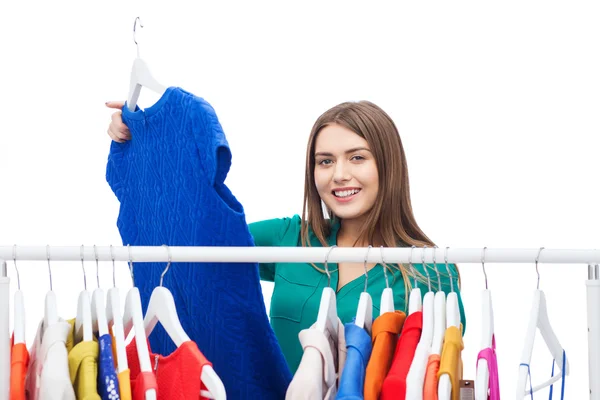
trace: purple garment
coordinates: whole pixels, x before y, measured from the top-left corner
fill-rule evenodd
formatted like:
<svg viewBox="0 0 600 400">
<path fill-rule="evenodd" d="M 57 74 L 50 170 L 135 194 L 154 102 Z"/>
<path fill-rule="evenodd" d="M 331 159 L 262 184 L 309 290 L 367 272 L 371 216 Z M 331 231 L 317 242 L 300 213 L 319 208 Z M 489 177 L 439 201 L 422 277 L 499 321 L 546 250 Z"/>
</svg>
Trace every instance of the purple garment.
<svg viewBox="0 0 600 400">
<path fill-rule="evenodd" d="M 481 350 L 478 355 L 477 360 L 482 359 L 486 360 L 488 365 L 489 375 L 489 400 L 500 400 L 500 389 L 498 373 L 497 358 L 495 350 L 495 336 L 492 336 L 492 347 Z"/>
</svg>

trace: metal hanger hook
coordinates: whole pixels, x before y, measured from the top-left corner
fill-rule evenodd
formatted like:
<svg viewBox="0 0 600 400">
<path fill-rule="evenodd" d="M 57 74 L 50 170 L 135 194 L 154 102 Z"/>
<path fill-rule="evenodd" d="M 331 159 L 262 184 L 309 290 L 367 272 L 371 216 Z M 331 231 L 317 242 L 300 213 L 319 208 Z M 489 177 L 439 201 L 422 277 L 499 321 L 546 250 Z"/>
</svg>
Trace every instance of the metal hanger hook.
<svg viewBox="0 0 600 400">
<path fill-rule="evenodd" d="M 328 282 L 327 287 L 330 287 L 331 285 L 331 275 L 328 266 L 328 261 L 331 251 L 336 247 L 338 246 L 334 245 L 329 249 L 329 250 L 326 255 L 324 265 L 325 271 L 328 277 Z"/>
<path fill-rule="evenodd" d="M 84 288 L 87 292 L 87 278 L 85 269 L 84 264 L 84 245 L 82 244 L 80 248 L 80 253 L 81 263 L 84 281 Z"/>
<path fill-rule="evenodd" d="M 16 262 L 17 247 L 16 243 L 13 247 L 13 258 L 14 266 L 16 271 L 17 277 L 18 286 L 18 290 L 21 290 L 20 281 L 20 277 L 18 268 Z"/>
<path fill-rule="evenodd" d="M 438 291 L 441 291 L 441 279 L 439 269 L 437 268 L 436 257 L 436 252 L 439 246 L 435 245 L 433 247 L 433 261 L 434 267 L 438 280 Z"/>
<path fill-rule="evenodd" d="M 411 248 L 410 258 L 409 263 L 411 267 L 411 271 L 413 275 L 415 285 L 415 289 L 417 286 L 417 280 L 415 268 L 412 261 L 413 250 L 417 247 L 414 245 L 412 245 Z"/>
<path fill-rule="evenodd" d="M 140 18 L 139 16 L 134 20 L 133 35 L 134 43 L 136 44 L 137 54 L 138 59 L 139 57 L 139 45 L 136 39 L 136 31 L 137 23 L 139 20 L 139 24 L 143 29 L 143 26 Z"/>
<path fill-rule="evenodd" d="M 449 247 L 446 247 L 445 249 L 444 258 L 447 272 L 449 276 L 451 291 L 452 292 L 454 292 L 453 282 L 452 275 L 450 268 L 448 264 L 448 260 L 447 255 Z"/>
<path fill-rule="evenodd" d="M 130 243 L 127 246 L 129 258 L 128 261 L 129 268 L 132 281 L 132 286 L 136 286 L 134 284 L 134 280 L 133 263 L 131 253 Z"/>
<path fill-rule="evenodd" d="M 161 274 L 159 286 L 163 287 L 163 279 L 165 274 L 166 274 L 170 267 L 171 263 L 171 254 L 170 249 L 168 245 L 163 244 L 163 245 L 161 246 L 166 247 L 168 255 L 168 261 L 167 265 L 165 269 Z"/>
<path fill-rule="evenodd" d="M 50 286 L 50 291 L 52 291 L 53 290 L 52 277 L 50 263 L 50 246 L 48 245 L 47 244 L 46 249 L 48 265 L 49 278 Z"/>
<path fill-rule="evenodd" d="M 488 247 L 484 247 L 482 252 L 482 256 L 481 260 L 482 264 L 482 267 L 485 279 L 485 285 L 486 291 L 488 288 L 488 280 L 486 271 L 485 266 L 485 252 L 487 248 Z"/>
<path fill-rule="evenodd" d="M 427 265 L 425 262 L 424 257 L 427 246 L 425 244 L 422 251 L 422 262 L 423 268 L 427 276 L 428 284 L 428 291 L 431 291 L 431 281 L 429 272 L 427 269 Z"/>
<path fill-rule="evenodd" d="M 386 284 L 386 288 L 389 288 L 389 280 L 388 280 L 386 264 L 384 260 L 383 253 L 383 246 L 380 246 L 381 259 L 384 276 Z"/>
<path fill-rule="evenodd" d="M 545 247 L 541 247 L 538 252 L 535 262 L 537 277 L 537 290 L 539 290 L 540 274 L 539 275 L 538 263 L 541 252 L 544 248 Z"/>
<path fill-rule="evenodd" d="M 372 247 L 373 246 L 369 245 L 366 252 L 364 262 L 365 277 L 365 281 L 364 292 L 367 292 L 368 282 L 368 275 L 367 264 L 368 256 L 369 252 Z"/>
<path fill-rule="evenodd" d="M 113 287 L 116 288 L 115 270 L 115 257 L 113 253 L 113 246 L 111 243 L 110 248 L 110 253 L 112 261 L 113 273 Z"/>
<path fill-rule="evenodd" d="M 99 276 L 99 262 L 96 245 L 94 243 L 93 248 L 94 246 L 94 252 L 96 264 L 97 280 L 97 285 L 98 289 L 100 289 Z"/>
</svg>

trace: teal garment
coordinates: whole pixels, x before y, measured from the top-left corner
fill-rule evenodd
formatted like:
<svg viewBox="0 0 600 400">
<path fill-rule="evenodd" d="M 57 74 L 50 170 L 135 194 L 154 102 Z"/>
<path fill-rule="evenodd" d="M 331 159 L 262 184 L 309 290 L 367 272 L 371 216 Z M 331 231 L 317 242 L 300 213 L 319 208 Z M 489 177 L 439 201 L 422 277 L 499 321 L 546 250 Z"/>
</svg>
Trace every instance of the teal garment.
<svg viewBox="0 0 600 400">
<path fill-rule="evenodd" d="M 293 374 L 299 366 L 303 352 L 298 336 L 301 330 L 308 328 L 316 322 L 322 292 L 328 283 L 327 275 L 307 263 L 260 263 L 259 268 L 261 280 L 274 282 L 274 289 L 271 300 L 270 321 L 287 362 Z M 272 219 L 248 224 L 256 246 L 274 246 L 297 247 L 302 246 L 300 237 L 301 219 L 298 214 L 290 218 Z M 364 290 L 365 276 L 362 275 L 341 288 L 336 294 L 338 316 L 344 324 L 350 322 L 356 315 L 360 294 Z M 368 272 L 368 285 L 367 289 L 373 300 L 373 320 L 379 315 L 379 308 L 382 291 L 386 286 L 382 265 L 378 264 Z M 392 273 L 388 270 L 389 285 L 393 289 L 395 309 L 408 313 L 404 281 L 399 271 Z M 464 334 L 466 323 L 462 298 L 458 289 L 458 273 L 454 264 L 449 264 L 452 272 L 454 287 L 457 292 Z M 447 276 L 442 275 L 442 290 L 447 293 L 451 291 L 445 263 L 437 263 L 436 267 Z M 331 276 L 331 287 L 335 290 L 338 284 L 337 263 L 328 263 Z M 339 223 L 333 222 L 328 245 L 336 245 Z M 437 290 L 437 278 L 432 264 L 428 264 L 432 283 L 432 290 Z M 312 247 L 323 247 L 313 232 L 309 230 L 309 239 Z M 427 284 L 419 281 L 418 285 L 423 296 L 427 291 Z M 426 277 L 422 263 L 413 263 L 414 267 Z M 420 259 L 421 251 L 415 250 L 413 255 L 415 260 Z M 324 271 L 323 262 L 314 264 Z"/>
</svg>

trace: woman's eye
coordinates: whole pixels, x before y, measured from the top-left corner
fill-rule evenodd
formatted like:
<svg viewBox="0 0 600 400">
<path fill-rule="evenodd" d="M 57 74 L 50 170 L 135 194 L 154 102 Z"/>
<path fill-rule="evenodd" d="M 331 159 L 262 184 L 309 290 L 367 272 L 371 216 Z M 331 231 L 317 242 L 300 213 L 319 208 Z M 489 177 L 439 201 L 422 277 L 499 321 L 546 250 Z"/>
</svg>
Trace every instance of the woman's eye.
<svg viewBox="0 0 600 400">
<path fill-rule="evenodd" d="M 318 165 L 329 165 L 331 162 L 331 160 L 327 159 L 326 159 L 319 161 Z"/>
<path fill-rule="evenodd" d="M 353 160 L 364 160 L 364 157 L 359 155 L 356 155 L 351 158 Z"/>
</svg>

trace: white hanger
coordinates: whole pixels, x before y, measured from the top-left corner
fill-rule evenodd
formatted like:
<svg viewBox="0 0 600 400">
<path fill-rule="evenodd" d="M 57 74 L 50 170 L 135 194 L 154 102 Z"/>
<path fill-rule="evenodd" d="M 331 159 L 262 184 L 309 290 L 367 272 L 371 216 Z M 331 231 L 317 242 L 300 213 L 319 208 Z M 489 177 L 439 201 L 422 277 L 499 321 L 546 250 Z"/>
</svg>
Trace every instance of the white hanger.
<svg viewBox="0 0 600 400">
<path fill-rule="evenodd" d="M 393 290 L 389 287 L 389 283 L 387 274 L 386 265 L 383 256 L 383 245 L 380 248 L 382 262 L 382 266 L 385 280 L 386 284 L 386 288 L 383 290 L 380 302 L 380 315 L 389 312 L 395 312 L 395 307 L 393 294 Z"/>
<path fill-rule="evenodd" d="M 431 354 L 441 355 L 441 352 L 445 335 L 446 325 L 446 295 L 441 286 L 441 277 L 438 267 L 436 270 L 438 281 L 438 290 L 435 295 L 434 300 L 434 332 L 432 340 Z M 453 291 L 453 283 L 450 279 L 451 291 Z M 447 259 L 446 264 L 447 266 Z"/>
<path fill-rule="evenodd" d="M 327 254 L 324 265 L 325 270 L 328 277 L 328 283 L 327 287 L 323 289 L 322 295 L 317 317 L 315 328 L 321 332 L 325 333 L 328 332 L 333 339 L 334 343 L 337 343 L 338 339 L 338 320 L 336 298 L 335 291 L 330 287 L 331 283 L 331 277 L 328 266 L 328 258 L 335 245 L 330 248 Z M 317 350 L 309 346 L 305 351 L 310 349 Z"/>
<path fill-rule="evenodd" d="M 414 266 L 412 262 L 412 250 L 417 246 L 413 245 L 411 249 L 411 253 L 410 262 L 411 270 L 413 274 L 415 284 L 410 293 L 409 299 L 408 310 L 408 314 L 410 315 L 417 311 L 422 311 L 422 297 L 420 289 L 417 285 L 417 279 L 415 270 Z"/>
<path fill-rule="evenodd" d="M 141 372 L 153 372 L 150 361 L 150 356 L 147 343 L 147 338 L 145 334 L 144 323 L 139 290 L 134 286 L 128 291 L 126 298 L 123 316 L 123 320 L 124 336 L 127 337 L 133 326 L 135 333 L 135 340 L 139 363 Z M 155 389 L 148 389 L 145 394 L 145 400 L 157 400 L 157 394 Z M 133 266 L 130 247 L 128 244 L 130 273 L 132 278 L 132 284 L 134 285 L 133 274 Z"/>
<path fill-rule="evenodd" d="M 371 334 L 372 323 L 373 319 L 373 312 L 372 310 L 373 306 L 372 299 L 370 295 L 367 291 L 368 282 L 367 259 L 369 251 L 373 246 L 369 245 L 366 253 L 364 262 L 365 276 L 365 283 L 364 290 L 361 294 L 359 300 L 355 321 L 355 325 L 356 325 L 364 329 L 370 334 Z"/>
<path fill-rule="evenodd" d="M 45 297 L 44 320 L 44 329 L 46 329 L 50 326 L 58 322 L 58 316 L 57 303 L 56 296 L 52 289 L 52 279 L 50 263 L 50 247 L 48 244 L 46 247 L 47 251 L 48 269 L 49 273 L 50 285 L 50 289 L 47 293 Z"/>
<path fill-rule="evenodd" d="M 89 294 L 87 290 L 87 281 L 84 263 L 83 250 L 84 246 L 81 245 L 80 255 L 81 257 L 82 269 L 84 277 L 84 290 L 79 294 L 77 306 L 77 312 L 75 322 L 75 335 L 74 339 L 76 343 L 82 340 L 88 342 L 93 340 L 93 329 L 91 308 L 91 304 Z"/>
<path fill-rule="evenodd" d="M 423 388 L 428 360 L 431 348 L 433 338 L 434 322 L 434 293 L 431 289 L 431 280 L 427 264 L 425 263 L 424 256 L 426 246 L 424 246 L 422 253 L 422 264 L 428 280 L 428 290 L 423 299 L 422 306 L 423 306 L 422 315 L 422 332 L 413 357 L 406 379 L 406 398 L 413 400 L 423 399 Z M 435 253 L 434 255 L 434 266 L 435 264 Z"/>
<path fill-rule="evenodd" d="M 178 316 L 173 296 L 169 290 L 162 286 L 164 276 L 170 267 L 171 261 L 171 254 L 168 246 L 164 245 L 167 249 L 168 253 L 168 263 L 160 278 L 160 284 L 152 292 L 144 320 L 144 325 L 146 336 L 149 336 L 158 322 L 160 322 L 166 332 L 176 345 L 178 347 L 185 342 L 190 341 L 182 326 Z M 226 399 L 226 392 L 223 383 L 211 366 L 205 365 L 202 369 L 201 377 L 200 378 L 208 390 L 208 394 L 202 391 L 201 396 L 216 399 Z"/>
<path fill-rule="evenodd" d="M 454 290 L 452 280 L 453 278 L 446 258 L 446 266 L 451 284 L 451 293 L 448 294 L 446 305 L 446 327 L 448 328 L 453 326 L 460 329 L 461 319 L 457 293 Z M 452 391 L 452 385 L 448 374 L 444 374 L 439 377 L 438 386 L 438 400 L 450 400 Z"/>
<path fill-rule="evenodd" d="M 105 308 L 104 303 L 104 291 L 100 288 L 99 277 L 99 269 L 98 258 L 96 250 L 96 245 L 94 245 L 94 250 L 96 262 L 97 278 L 97 289 L 95 289 L 92 295 L 91 307 L 92 315 L 92 321 L 93 331 L 98 333 L 98 337 L 108 334 L 108 327 Z"/>
<path fill-rule="evenodd" d="M 482 258 L 482 266 L 485 278 L 485 290 L 482 291 L 482 335 L 480 348 L 482 349 L 491 348 L 494 332 L 494 326 L 491 293 L 488 289 L 488 285 L 487 274 L 485 268 L 485 248 L 484 246 Z M 489 368 L 487 360 L 483 359 L 477 360 L 475 387 L 475 400 L 488 400 L 489 382 Z"/>
<path fill-rule="evenodd" d="M 523 350 L 520 362 L 517 387 L 517 399 L 521 399 L 530 395 L 530 391 L 526 389 L 529 372 L 529 367 L 532 355 L 534 342 L 537 329 L 539 330 L 558 367 L 558 373 L 552 378 L 543 383 L 532 388 L 532 392 L 536 392 L 544 388 L 561 379 L 563 360 L 563 349 L 550 323 L 548 315 L 545 295 L 543 291 L 539 289 L 539 277 L 538 262 L 542 247 L 538 253 L 535 261 L 536 265 L 536 270 L 538 277 L 537 288 L 534 292 L 533 302 Z M 569 365 L 568 360 L 565 360 L 565 376 L 569 374 Z"/>
<path fill-rule="evenodd" d="M 18 343 L 26 344 L 25 329 L 26 323 L 26 319 L 24 303 L 23 293 L 20 286 L 20 278 L 18 269 L 16 263 L 16 245 L 14 245 L 13 250 L 13 256 L 14 266 L 16 271 L 17 277 L 18 289 L 14 295 L 14 310 L 13 323 L 14 327 L 13 336 L 14 344 L 20 344 Z"/>
<path fill-rule="evenodd" d="M 115 259 L 112 250 L 112 244 L 110 247 L 113 266 L 113 287 L 108 290 L 107 297 L 106 311 L 107 323 L 109 330 L 112 329 L 112 333 L 115 339 L 117 369 L 119 373 L 129 369 L 127 359 L 126 349 L 123 326 L 123 322 L 121 317 L 120 298 L 119 290 L 116 286 L 115 277 Z"/>
<path fill-rule="evenodd" d="M 134 111 L 139 97 L 142 86 L 152 90 L 162 96 L 166 90 L 166 87 L 161 84 L 154 78 L 149 69 L 147 64 L 139 55 L 139 46 L 136 39 L 136 27 L 139 17 L 137 17 L 134 22 L 134 41 L 137 47 L 137 57 L 134 61 L 131 72 L 129 92 L 127 100 L 127 104 L 130 111 Z M 143 26 L 140 20 L 140 26 L 143 27 Z"/>
</svg>

